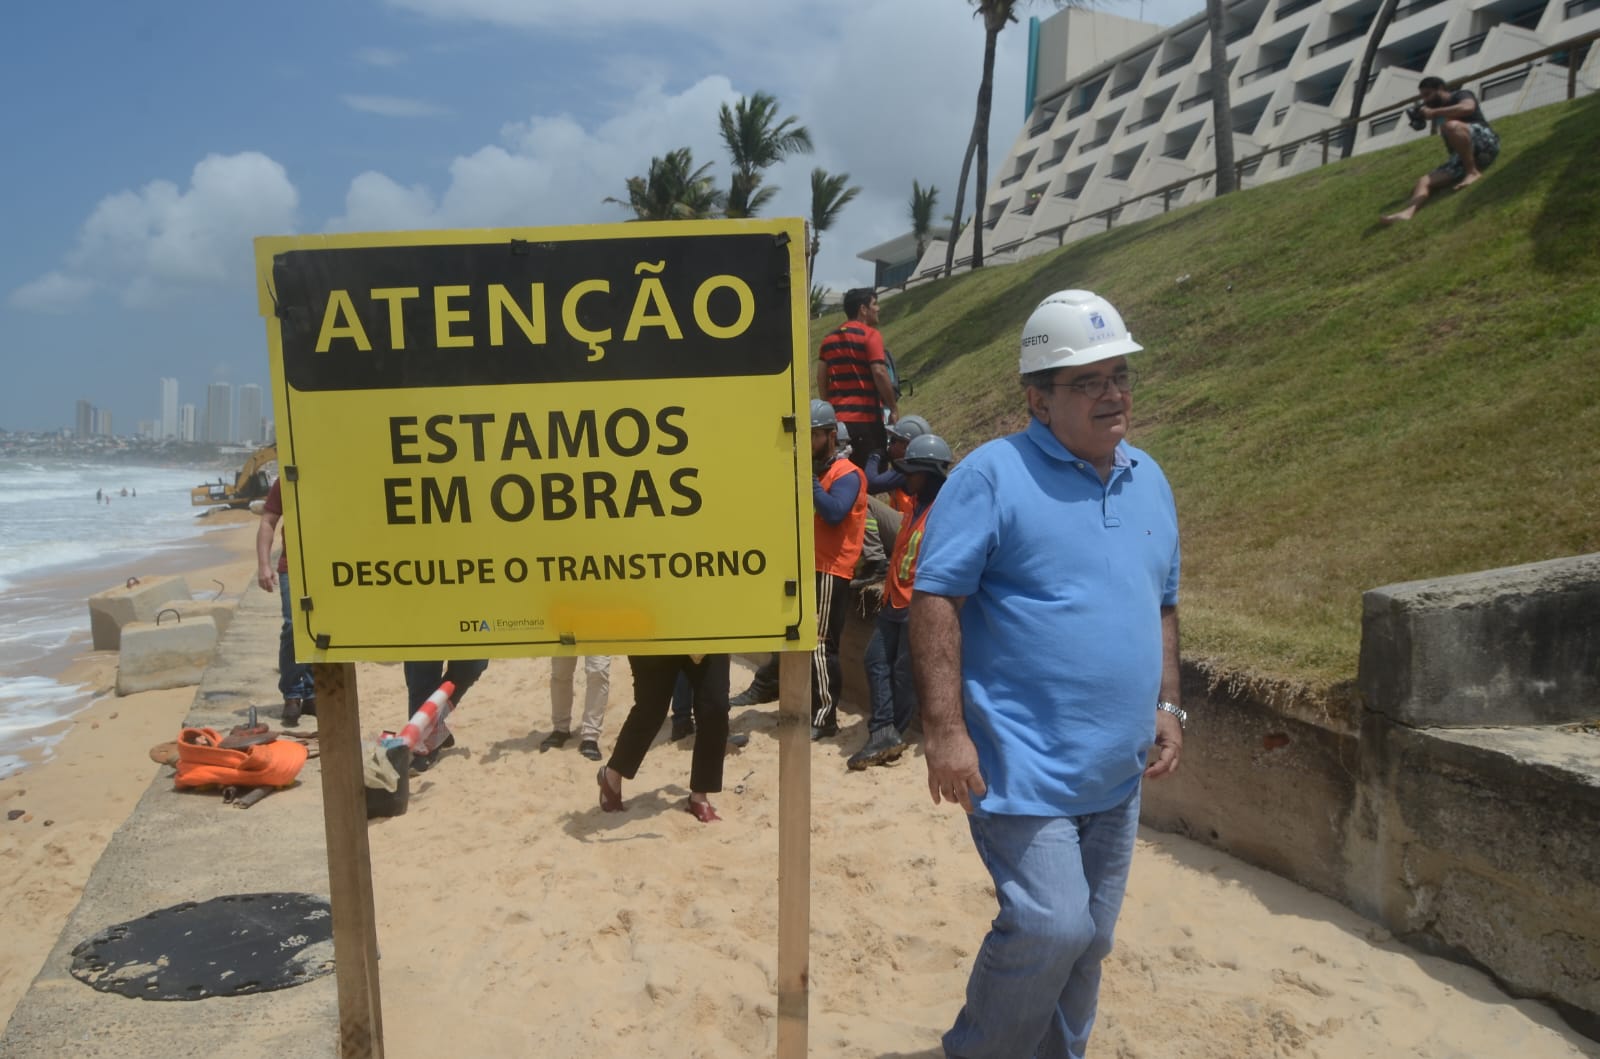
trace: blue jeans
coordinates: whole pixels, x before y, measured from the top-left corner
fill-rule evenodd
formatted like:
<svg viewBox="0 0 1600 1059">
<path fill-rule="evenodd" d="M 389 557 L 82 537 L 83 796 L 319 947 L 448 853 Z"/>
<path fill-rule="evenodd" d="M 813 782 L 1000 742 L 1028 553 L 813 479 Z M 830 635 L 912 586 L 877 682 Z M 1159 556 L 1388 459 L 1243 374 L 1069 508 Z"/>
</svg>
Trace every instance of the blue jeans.
<svg viewBox="0 0 1600 1059">
<path fill-rule="evenodd" d="M 892 726 L 898 735 L 903 736 L 917 713 L 919 705 L 913 681 L 908 626 L 907 622 L 888 619 L 880 611 L 874 631 L 865 652 L 864 663 L 871 701 L 869 732 L 875 732 Z"/>
<path fill-rule="evenodd" d="M 958 1059 L 1082 1059 L 1094 1021 L 1103 960 L 1111 950 L 1115 925 L 1123 898 L 1138 825 L 1138 787 L 1122 804 L 1100 813 L 1074 817 L 972 816 L 969 821 L 975 844 L 993 879 L 1000 910 L 977 955 L 967 989 L 966 1003 L 943 1042 L 947 1056 Z"/>
<path fill-rule="evenodd" d="M 408 707 L 406 721 L 439 687 L 445 679 L 455 683 L 455 692 L 451 699 L 453 707 L 459 706 L 461 699 L 487 668 L 488 660 L 468 660 L 444 662 L 432 661 L 415 662 L 409 661 L 404 663 L 404 672 L 408 694 Z"/>
<path fill-rule="evenodd" d="M 280 634 L 279 657 L 279 692 L 284 699 L 298 698 L 308 702 L 314 701 L 315 687 L 310 664 L 296 662 L 294 650 L 290 587 L 287 572 L 279 572 L 278 577 L 283 618 Z"/>
</svg>

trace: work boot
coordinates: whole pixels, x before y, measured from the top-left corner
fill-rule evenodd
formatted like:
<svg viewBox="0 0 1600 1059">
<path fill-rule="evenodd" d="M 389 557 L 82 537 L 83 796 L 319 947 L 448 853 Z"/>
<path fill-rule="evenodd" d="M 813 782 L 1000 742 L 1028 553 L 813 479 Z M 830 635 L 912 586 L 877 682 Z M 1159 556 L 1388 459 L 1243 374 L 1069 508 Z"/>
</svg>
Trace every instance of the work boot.
<svg viewBox="0 0 1600 1059">
<path fill-rule="evenodd" d="M 728 700 L 730 707 L 744 707 L 776 701 L 777 695 L 775 691 L 769 692 L 763 690 L 752 684 L 749 688 Z"/>
<path fill-rule="evenodd" d="M 581 741 L 579 749 L 579 753 L 584 757 L 592 761 L 599 761 L 603 758 L 597 740 L 591 739 L 586 739 Z"/>
<path fill-rule="evenodd" d="M 811 729 L 811 741 L 816 742 L 825 739 L 832 738 L 837 735 L 839 730 L 837 724 L 834 724 L 821 727 L 813 726 Z"/>
<path fill-rule="evenodd" d="M 563 748 L 570 737 L 570 733 L 565 731 L 553 731 L 540 742 L 540 752 Z"/>
<path fill-rule="evenodd" d="M 871 731 L 865 744 L 859 751 L 848 759 L 847 766 L 850 770 L 860 771 L 874 765 L 890 764 L 898 759 L 906 749 L 906 744 L 892 725 L 884 728 Z"/>
<path fill-rule="evenodd" d="M 300 697 L 289 697 L 284 700 L 281 713 L 281 722 L 283 727 L 288 728 L 298 727 L 303 710 L 304 702 Z"/>
</svg>

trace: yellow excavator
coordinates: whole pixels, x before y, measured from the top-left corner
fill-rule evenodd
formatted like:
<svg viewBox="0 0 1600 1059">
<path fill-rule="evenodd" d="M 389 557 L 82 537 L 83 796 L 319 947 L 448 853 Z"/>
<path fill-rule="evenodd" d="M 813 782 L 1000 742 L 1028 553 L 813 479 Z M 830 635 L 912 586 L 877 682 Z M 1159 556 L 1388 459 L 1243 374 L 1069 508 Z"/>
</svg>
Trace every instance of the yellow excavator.
<svg viewBox="0 0 1600 1059">
<path fill-rule="evenodd" d="M 244 463 L 231 484 L 220 478 L 214 483 L 205 483 L 191 489 L 191 505 L 208 507 L 225 505 L 231 508 L 246 508 L 253 500 L 265 498 L 269 492 L 273 476 L 271 468 L 277 463 L 276 444 L 268 444 L 255 450 Z"/>
</svg>

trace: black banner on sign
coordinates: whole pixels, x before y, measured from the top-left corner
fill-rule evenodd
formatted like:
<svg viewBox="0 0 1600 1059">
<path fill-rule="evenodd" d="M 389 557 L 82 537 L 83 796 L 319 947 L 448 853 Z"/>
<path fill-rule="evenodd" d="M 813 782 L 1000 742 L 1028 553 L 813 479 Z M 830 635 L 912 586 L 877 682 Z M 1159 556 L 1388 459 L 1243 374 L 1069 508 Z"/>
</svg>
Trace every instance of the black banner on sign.
<svg viewBox="0 0 1600 1059">
<path fill-rule="evenodd" d="M 752 233 L 628 239 L 624 255 L 615 239 L 368 247 L 286 251 L 272 258 L 272 294 L 281 328 L 284 372 L 289 388 L 303 392 L 500 384 L 775 375 L 792 367 L 793 329 L 790 254 L 784 235 Z"/>
</svg>

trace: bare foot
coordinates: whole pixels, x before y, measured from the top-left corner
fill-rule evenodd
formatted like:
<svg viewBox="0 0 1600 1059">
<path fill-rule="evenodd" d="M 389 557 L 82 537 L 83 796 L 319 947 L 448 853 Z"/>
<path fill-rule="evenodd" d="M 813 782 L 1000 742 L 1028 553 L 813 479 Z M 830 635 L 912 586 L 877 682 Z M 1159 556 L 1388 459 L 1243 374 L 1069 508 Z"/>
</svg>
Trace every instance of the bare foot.
<svg viewBox="0 0 1600 1059">
<path fill-rule="evenodd" d="M 1380 218 L 1380 221 L 1383 225 L 1388 226 L 1411 219 L 1409 214 L 1401 213 L 1394 213 L 1396 214 L 1385 215 Z"/>
<path fill-rule="evenodd" d="M 1457 190 L 1465 188 L 1478 181 L 1482 176 L 1481 172 L 1467 174 L 1454 186 Z"/>
</svg>

